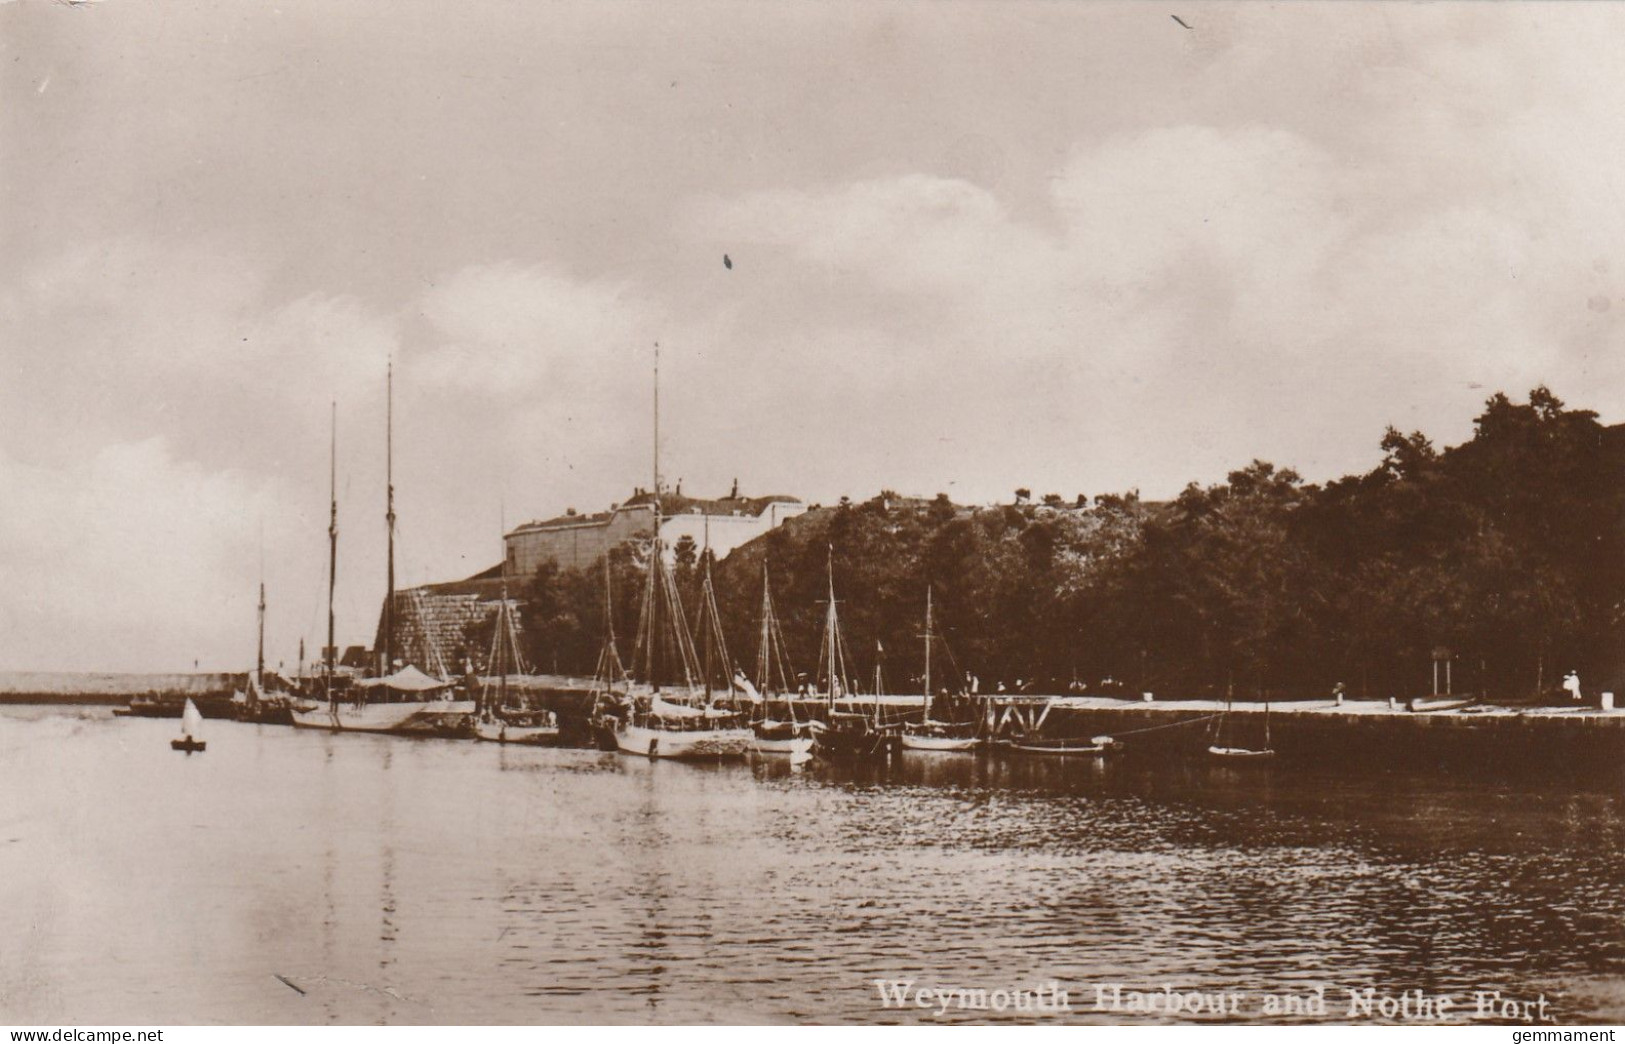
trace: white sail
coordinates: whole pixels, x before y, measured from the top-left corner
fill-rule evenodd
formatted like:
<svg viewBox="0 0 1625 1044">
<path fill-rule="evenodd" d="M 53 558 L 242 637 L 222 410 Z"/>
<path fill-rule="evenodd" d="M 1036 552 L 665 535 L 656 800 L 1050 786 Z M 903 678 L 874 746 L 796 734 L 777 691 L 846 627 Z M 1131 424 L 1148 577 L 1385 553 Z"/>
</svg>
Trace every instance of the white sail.
<svg viewBox="0 0 1625 1044">
<path fill-rule="evenodd" d="M 197 738 L 201 730 L 202 722 L 202 717 L 192 700 L 189 697 L 186 701 L 182 717 L 182 726 L 184 735 L 189 738 Z"/>
</svg>

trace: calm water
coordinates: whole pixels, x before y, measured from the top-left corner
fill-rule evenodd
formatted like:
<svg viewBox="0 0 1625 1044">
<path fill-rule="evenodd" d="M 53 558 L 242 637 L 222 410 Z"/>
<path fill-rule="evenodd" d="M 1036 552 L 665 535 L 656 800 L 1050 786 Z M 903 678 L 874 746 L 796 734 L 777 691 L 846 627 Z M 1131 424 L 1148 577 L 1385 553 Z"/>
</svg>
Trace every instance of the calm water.
<svg viewBox="0 0 1625 1044">
<path fill-rule="evenodd" d="M 1614 780 L 1505 786 L 1426 775 L 1376 777 L 923 754 L 883 770 L 654 764 L 613 754 L 323 733 L 210 721 L 207 754 L 188 757 L 167 749 L 176 722 L 111 718 L 105 709 L 4 708 L 0 723 L 0 1023 L 398 1023 L 918 1021 L 930 1013 L 883 1009 L 872 980 L 895 977 L 943 987 L 1030 988 L 1054 979 L 1069 987 L 1073 1022 L 1144 1022 L 1163 1017 L 1093 1012 L 1095 984 L 1244 993 L 1243 1018 L 1259 1018 L 1259 995 L 1328 985 L 1333 1016 L 1345 1013 L 1344 986 L 1468 996 L 1482 986 L 1530 1000 L 1544 993 L 1562 1023 L 1625 1020 L 1625 774 Z M 948 1018 L 1019 1016 L 954 1012 Z"/>
</svg>

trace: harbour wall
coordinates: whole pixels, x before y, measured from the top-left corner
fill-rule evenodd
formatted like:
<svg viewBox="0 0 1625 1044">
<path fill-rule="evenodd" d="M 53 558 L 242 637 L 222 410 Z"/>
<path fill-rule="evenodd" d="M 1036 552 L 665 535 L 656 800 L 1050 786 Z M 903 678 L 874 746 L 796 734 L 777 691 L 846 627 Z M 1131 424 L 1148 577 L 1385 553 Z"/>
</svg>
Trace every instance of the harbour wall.
<svg viewBox="0 0 1625 1044">
<path fill-rule="evenodd" d="M 1364 701 L 1226 705 L 1210 701 L 1163 701 L 1143 703 L 1084 698 L 1060 698 L 1044 709 L 1043 702 L 995 700 L 995 712 L 1008 728 L 1038 726 L 1039 735 L 1081 737 L 1111 735 L 1127 754 L 1166 757 L 1202 756 L 1211 745 L 1274 750 L 1278 759 L 1333 767 L 1341 764 L 1469 766 L 1514 771 L 1529 767 L 1559 768 L 1584 766 L 1625 771 L 1625 711 L 1590 708 L 1513 708 L 1484 706 L 1432 711 L 1411 711 L 1404 704 Z"/>
<path fill-rule="evenodd" d="M 214 672 L 190 673 L 53 672 L 0 672 L 0 704 L 68 703 L 73 704 L 121 704 L 139 696 L 179 700 L 189 697 L 228 696 L 246 686 L 248 673 Z"/>
</svg>

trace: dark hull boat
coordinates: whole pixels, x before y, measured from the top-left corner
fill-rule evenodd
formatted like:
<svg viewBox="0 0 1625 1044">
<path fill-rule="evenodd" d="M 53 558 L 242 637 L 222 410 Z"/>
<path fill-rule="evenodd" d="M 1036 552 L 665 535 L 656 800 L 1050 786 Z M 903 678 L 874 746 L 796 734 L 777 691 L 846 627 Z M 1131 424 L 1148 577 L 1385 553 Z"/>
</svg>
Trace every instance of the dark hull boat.
<svg viewBox="0 0 1625 1044">
<path fill-rule="evenodd" d="M 814 752 L 822 756 L 844 758 L 862 757 L 866 758 L 887 757 L 901 749 L 901 729 L 893 727 L 877 726 L 868 716 L 837 713 L 830 715 L 830 721 L 814 729 Z"/>
<path fill-rule="evenodd" d="M 206 741 L 196 740 L 189 737 L 183 737 L 171 740 L 170 745 L 172 750 L 183 751 L 189 754 L 195 752 L 204 752 L 206 748 Z"/>
<path fill-rule="evenodd" d="M 928 585 L 927 593 L 924 640 L 923 711 L 922 722 L 903 723 L 900 742 L 903 749 L 918 751 L 949 752 L 973 751 L 981 744 L 981 723 L 977 721 L 941 721 L 933 719 L 933 691 L 931 683 L 931 655 L 933 639 L 932 592 Z"/>
</svg>

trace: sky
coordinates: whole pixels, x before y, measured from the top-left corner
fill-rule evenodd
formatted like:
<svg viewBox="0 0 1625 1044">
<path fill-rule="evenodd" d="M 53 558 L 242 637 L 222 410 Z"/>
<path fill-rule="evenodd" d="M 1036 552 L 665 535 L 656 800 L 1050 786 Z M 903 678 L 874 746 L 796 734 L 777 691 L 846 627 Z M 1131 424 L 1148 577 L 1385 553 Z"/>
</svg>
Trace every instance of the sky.
<svg viewBox="0 0 1625 1044">
<path fill-rule="evenodd" d="M 267 584 L 267 659 L 293 666 L 302 637 L 314 657 L 324 631 L 330 420 L 336 403 L 340 642 L 370 642 L 385 584 L 385 371 L 393 359 L 398 578 L 403 586 L 465 576 L 500 560 L 503 525 L 611 504 L 650 482 L 652 345 L 661 344 L 661 471 L 692 495 L 785 493 L 824 503 L 888 489 L 970 503 L 1009 501 L 1013 490 L 1168 497 L 1261 457 L 1320 481 L 1374 466 L 1386 425 L 1460 442 L 1487 395 L 1547 384 L 1563 399 L 1621 421 L 1625 162 L 1625 4 L 888 2 L 313 2 L 8 0 L 0 15 L 0 670 L 247 669 L 254 659 L 257 583 Z"/>
</svg>

